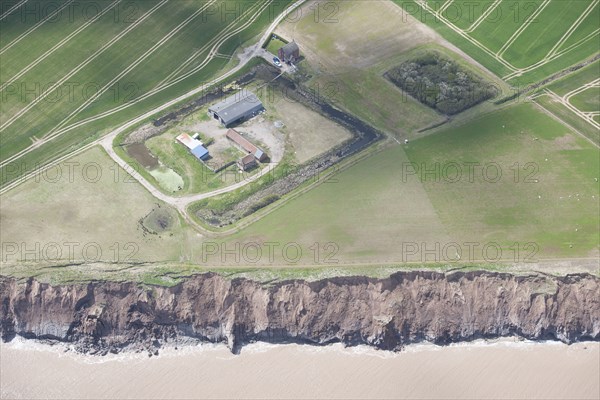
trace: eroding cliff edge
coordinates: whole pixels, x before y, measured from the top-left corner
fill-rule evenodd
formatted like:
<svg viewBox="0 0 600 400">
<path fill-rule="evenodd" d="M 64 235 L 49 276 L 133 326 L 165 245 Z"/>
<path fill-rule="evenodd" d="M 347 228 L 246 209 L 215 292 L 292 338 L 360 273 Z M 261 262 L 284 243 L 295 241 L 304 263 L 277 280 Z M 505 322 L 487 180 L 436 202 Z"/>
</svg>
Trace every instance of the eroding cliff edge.
<svg viewBox="0 0 600 400">
<path fill-rule="evenodd" d="M 128 350 L 146 350 L 153 352 L 165 344 L 176 345 L 193 341 L 225 342 L 235 353 L 246 343 L 257 341 L 276 343 L 298 342 L 316 344 L 340 342 L 346 345 L 367 344 L 381 349 L 400 350 L 404 345 L 427 340 L 438 344 L 514 335 L 533 340 L 559 340 L 567 343 L 583 340 L 600 340 L 600 279 L 593 275 L 579 274 L 556 277 L 541 275 L 520 276 L 502 273 L 480 272 L 464 272 L 444 273 L 417 271 L 396 273 L 385 279 L 358 277 L 334 278 L 311 282 L 297 280 L 268 285 L 246 279 L 230 279 L 211 273 L 195 276 L 173 287 L 151 287 L 130 283 L 97 282 L 86 284 L 54 286 L 31 279 L 24 281 L 0 276 L 0 332 L 4 341 L 9 341 L 18 335 L 26 338 L 71 343 L 80 352 L 103 354 Z"/>
</svg>

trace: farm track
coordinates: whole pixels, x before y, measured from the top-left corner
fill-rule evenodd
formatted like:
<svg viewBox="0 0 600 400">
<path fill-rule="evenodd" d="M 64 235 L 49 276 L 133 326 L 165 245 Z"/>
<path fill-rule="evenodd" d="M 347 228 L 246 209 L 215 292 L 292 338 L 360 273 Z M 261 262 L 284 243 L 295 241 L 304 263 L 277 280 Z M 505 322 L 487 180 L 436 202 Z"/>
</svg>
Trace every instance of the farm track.
<svg viewBox="0 0 600 400">
<path fill-rule="evenodd" d="M 13 11 L 20 7 L 28 1 L 29 0 L 22 0 L 9 9 L 4 13 L 1 15 L 0 16 L 0 21 L 4 19 L 11 14 L 12 14 Z"/>
<path fill-rule="evenodd" d="M 58 8 L 53 12 L 48 15 L 26 31 L 20 35 L 8 44 L 1 49 L 0 50 L 0 55 L 4 54 L 4 53 L 30 34 L 36 30 L 42 25 L 53 18 L 60 13 L 64 9 L 70 5 L 74 0 L 70 0 L 65 2 L 62 6 Z"/>
<path fill-rule="evenodd" d="M 477 20 L 473 22 L 473 24 L 466 30 L 465 31 L 466 33 L 470 33 L 474 31 L 500 4 L 503 0 L 495 0 Z"/>
<path fill-rule="evenodd" d="M 105 93 L 112 85 L 121 79 L 155 52 L 199 15 L 216 2 L 216 0 L 212 0 L 204 3 L 204 5 L 189 16 L 176 27 L 158 41 L 148 50 L 107 83 L 75 110 L 61 121 L 56 127 L 42 137 L 43 138 L 50 136 L 57 130 L 64 126 L 67 122 Z"/>
<path fill-rule="evenodd" d="M 571 102 L 571 98 L 589 89 L 596 88 L 600 88 L 600 78 L 595 80 L 584 85 L 572 91 L 561 97 L 549 89 L 545 89 L 545 93 L 546 93 L 556 101 L 560 102 L 563 105 L 578 116 L 595 127 L 596 129 L 600 130 L 600 125 L 594 120 L 594 116 L 600 114 L 600 111 L 586 112 L 580 110 L 574 106 Z"/>
<path fill-rule="evenodd" d="M 228 39 L 252 24 L 260 14 L 270 3 L 267 2 L 265 6 L 245 21 L 243 25 L 232 32 L 229 32 L 235 24 L 239 22 L 239 18 L 223 30 L 221 35 L 216 37 L 203 47 L 207 47 L 214 43 L 210 53 L 207 56 L 204 61 L 191 72 L 170 83 L 158 88 L 152 90 L 132 101 L 76 123 L 61 130 L 52 131 L 33 143 L 27 148 L 19 152 L 0 163 L 0 168 L 35 150 L 52 139 L 72 130 L 80 127 L 88 123 L 93 122 L 132 106 L 144 100 L 157 93 L 178 83 L 197 72 L 209 63 L 218 53 L 218 48 Z"/>
<path fill-rule="evenodd" d="M 18 119 L 25 114 L 42 101 L 55 90 L 65 83 L 69 79 L 88 65 L 107 50 L 115 43 L 119 41 L 170 0 L 163 0 L 145 13 L 137 20 L 113 38 L 76 67 L 55 83 L 46 91 L 36 98 L 24 108 L 11 117 L 0 126 L 0 133 L 13 124 Z"/>
<path fill-rule="evenodd" d="M 62 40 L 20 71 L 14 76 L 0 86 L 0 94 L 8 86 L 9 86 L 51 55 L 88 27 L 95 22 L 123 0 L 116 0 L 105 9 L 66 37 L 62 39 Z"/>
<path fill-rule="evenodd" d="M 588 16 L 593 12 L 600 2 L 600 0 L 593 0 L 588 7 L 577 19 L 550 50 L 542 59 L 527 67 L 523 68 L 519 68 L 503 58 L 504 54 L 510 47 L 544 10 L 549 5 L 552 0 L 545 0 L 509 38 L 497 52 L 494 52 L 476 39 L 469 35 L 474 30 L 485 20 L 480 18 L 489 11 L 488 15 L 499 5 L 502 0 L 498 0 L 488 8 L 484 14 L 467 29 L 461 29 L 455 25 L 447 18 L 443 14 L 452 2 L 452 0 L 447 2 L 437 11 L 432 8 L 423 0 L 419 0 L 415 2 L 425 11 L 429 13 L 442 22 L 449 28 L 508 69 L 511 72 L 501 78 L 507 81 L 537 69 L 555 60 L 570 51 L 578 47 L 600 33 L 600 29 L 598 29 L 566 48 L 561 50 L 560 49 Z"/>
<path fill-rule="evenodd" d="M 304 3 L 307 0 L 298 0 L 292 4 L 271 23 L 257 43 L 239 56 L 240 60 L 239 64 L 227 72 L 216 78 L 186 93 L 127 122 L 103 138 L 97 140 L 74 151 L 60 157 L 46 164 L 42 167 L 23 176 L 5 185 L 0 188 L 0 195 L 4 194 L 14 188 L 34 177 L 40 173 L 47 170 L 68 159 L 108 140 L 113 140 L 118 134 L 151 117 L 158 113 L 201 93 L 209 88 L 233 75 L 243 68 L 247 63 L 257 55 L 261 48 L 262 43 L 264 43 L 278 24 L 291 12 Z M 34 147 L 38 147 L 49 139 L 34 143 Z M 211 192 L 203 194 L 210 197 L 220 193 Z M 126 171 L 131 172 L 130 168 Z"/>
</svg>

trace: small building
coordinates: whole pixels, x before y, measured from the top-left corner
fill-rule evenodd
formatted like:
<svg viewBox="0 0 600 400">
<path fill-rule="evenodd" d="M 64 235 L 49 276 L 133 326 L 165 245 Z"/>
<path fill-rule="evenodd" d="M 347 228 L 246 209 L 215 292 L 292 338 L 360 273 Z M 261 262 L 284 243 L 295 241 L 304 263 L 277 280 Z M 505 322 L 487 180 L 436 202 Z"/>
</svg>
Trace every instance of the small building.
<svg viewBox="0 0 600 400">
<path fill-rule="evenodd" d="M 200 145 L 191 150 L 191 153 L 197 158 L 201 160 L 205 160 L 209 155 L 209 151 L 204 146 Z"/>
<path fill-rule="evenodd" d="M 253 144 L 248 140 L 241 135 L 234 129 L 229 129 L 226 136 L 233 144 L 241 150 L 253 156 L 257 160 L 261 162 L 266 161 L 268 157 L 264 151 Z"/>
<path fill-rule="evenodd" d="M 177 136 L 176 140 L 181 143 L 188 148 L 195 157 L 201 160 L 205 160 L 209 156 L 209 152 L 204 146 L 202 142 L 197 139 L 191 137 L 186 133 Z"/>
<path fill-rule="evenodd" d="M 215 119 L 219 120 L 226 128 L 242 122 L 255 116 L 262 112 L 264 109 L 263 105 L 256 95 L 248 91 L 241 91 L 212 106 L 208 110 L 210 115 Z"/>
<path fill-rule="evenodd" d="M 252 154 L 248 154 L 237 161 L 237 164 L 239 168 L 243 171 L 247 171 L 256 166 L 257 164 L 256 158 Z"/>
<path fill-rule="evenodd" d="M 294 40 L 288 43 L 279 49 L 278 54 L 279 59 L 283 62 L 289 63 L 293 63 L 297 61 L 300 56 L 300 52 L 299 47 Z"/>
<path fill-rule="evenodd" d="M 185 146 L 189 149 L 192 150 L 198 146 L 202 146 L 204 144 L 196 138 L 192 138 L 189 134 L 185 133 L 182 134 L 176 137 L 176 140 L 183 144 Z"/>
</svg>

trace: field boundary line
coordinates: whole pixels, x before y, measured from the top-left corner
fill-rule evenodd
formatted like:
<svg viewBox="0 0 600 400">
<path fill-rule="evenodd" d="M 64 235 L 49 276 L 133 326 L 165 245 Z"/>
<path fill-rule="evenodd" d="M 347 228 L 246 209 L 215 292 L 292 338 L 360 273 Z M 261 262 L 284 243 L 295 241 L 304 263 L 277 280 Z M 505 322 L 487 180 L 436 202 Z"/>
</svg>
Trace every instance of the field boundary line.
<svg viewBox="0 0 600 400">
<path fill-rule="evenodd" d="M 225 29 L 230 32 L 225 32 L 223 36 L 217 38 L 217 43 L 214 43 L 207 57 L 204 61 L 190 70 L 176 77 L 171 81 L 157 87 L 158 90 L 180 82 L 198 72 L 206 66 L 208 57 L 213 58 L 218 52 L 219 47 L 227 40 L 250 26 L 271 3 L 272 0 L 270 0 L 263 4 L 261 9 L 256 11 L 245 23 L 238 27 L 231 25 Z M 210 46 L 210 43 L 204 46 L 206 47 Z M 230 29 L 234 29 L 233 31 L 229 31 Z"/>
<path fill-rule="evenodd" d="M 1 15 L 0 16 L 0 21 L 4 19 L 9 15 L 16 9 L 20 7 L 29 0 L 23 0 L 18 3 L 17 3 L 10 8 L 4 13 Z"/>
<path fill-rule="evenodd" d="M 95 16 L 83 25 L 56 44 L 52 48 L 47 51 L 41 56 L 20 71 L 14 76 L 0 86 L 0 92 L 2 92 L 6 87 L 14 82 L 33 68 L 61 47 L 68 42 L 75 36 L 85 29 L 90 25 L 96 21 L 122 1 L 123 0 L 116 0 L 107 7 L 107 8 L 100 13 Z"/>
<path fill-rule="evenodd" d="M 471 25 L 468 29 L 464 30 L 465 33 L 470 33 L 474 31 L 500 4 L 503 0 L 495 0 L 495 2 L 488 7 L 484 13 L 472 24 Z"/>
<path fill-rule="evenodd" d="M 518 69 L 508 62 L 500 57 L 499 57 L 489 49 L 478 41 L 453 24 L 451 22 L 441 15 L 438 16 L 438 18 L 448 27 L 475 46 L 510 70 L 513 71 L 517 71 Z M 432 10 L 430 6 L 426 4 L 421 2 L 417 2 L 418 5 L 433 16 L 436 16 L 436 13 Z"/>
<path fill-rule="evenodd" d="M 446 11 L 449 7 L 454 1 L 455 0 L 447 0 L 438 11 L 438 14 L 440 14 Z"/>
<path fill-rule="evenodd" d="M 83 62 L 73 69 L 66 75 L 53 85 L 43 94 L 30 103 L 24 108 L 11 117 L 0 126 L 0 132 L 3 131 L 14 123 L 18 119 L 45 98 L 45 97 L 71 77 L 80 71 L 114 44 L 121 39 L 149 17 L 153 13 L 165 4 L 170 0 L 163 0 L 139 18 L 138 20 L 101 47 L 100 49 L 90 56 Z M 0 167 L 2 167 L 5 163 L 3 161 Z"/>
<path fill-rule="evenodd" d="M 212 42 L 223 34 L 230 29 L 233 25 L 237 24 L 239 19 L 244 16 L 248 13 L 254 12 L 256 8 L 260 7 L 260 3 L 256 2 L 251 8 L 247 10 L 238 18 L 226 27 L 210 41 L 199 49 L 196 50 L 192 55 L 174 70 L 170 74 L 157 84 L 155 88 L 158 88 L 167 83 L 174 78 L 190 64 L 194 59 L 207 50 L 208 46 L 210 46 Z M 268 1 L 267 4 L 271 4 Z"/>
<path fill-rule="evenodd" d="M 256 56 L 257 50 L 272 33 L 276 26 L 294 10 L 306 2 L 308 0 L 298 0 L 289 6 L 269 25 L 257 44 L 253 46 L 254 48 L 251 53 L 236 66 L 218 77 L 191 90 L 184 94 L 138 116 L 130 120 L 114 130 L 106 136 L 95 141 L 83 147 L 90 148 L 98 144 L 103 140 L 108 140 L 107 137 L 111 137 L 111 141 L 119 134 L 129 128 L 172 106 L 182 102 L 206 90 L 241 70 L 248 62 Z M 34 177 L 39 173 L 52 167 L 63 160 L 71 157 L 79 152 L 83 148 L 79 148 L 55 160 L 47 162 L 41 169 L 32 171 L 0 187 L 0 195 L 1 195 Z"/>
<path fill-rule="evenodd" d="M 595 36 L 600 32 L 600 28 L 599 28 L 565 49 L 559 51 L 552 56 L 544 60 L 543 59 L 525 68 L 517 70 L 506 75 L 501 79 L 505 80 L 509 80 L 522 75 L 528 73 L 549 63 L 557 59 L 572 50 L 580 46 L 587 41 L 591 39 Z"/>
<path fill-rule="evenodd" d="M 562 99 L 567 107 L 569 108 L 579 116 L 591 124 L 597 129 L 600 130 L 600 124 L 594 120 L 593 116 L 600 111 L 586 112 L 580 110 L 570 102 L 571 98 L 590 89 L 596 88 L 600 88 L 600 78 L 597 79 L 582 86 L 568 93 L 562 97 Z M 552 93 L 557 96 L 554 92 L 550 91 Z"/>
<path fill-rule="evenodd" d="M 570 45 L 566 48 L 558 51 L 555 55 L 561 55 L 566 53 L 577 47 L 578 47 L 595 36 L 600 32 L 600 28 L 599 28 L 594 31 L 590 33 L 576 42 Z"/>
<path fill-rule="evenodd" d="M 596 1 L 591 2 L 587 9 L 584 11 L 559 40 L 547 54 L 545 58 L 552 56 L 564 42 L 566 42 L 574 32 L 594 9 L 598 4 L 599 0 L 594 0 Z"/>
<path fill-rule="evenodd" d="M 44 18 L 24 32 L 8 44 L 1 49 L 0 50 L 0 55 L 11 48 L 15 45 L 20 41 L 39 28 L 39 27 L 59 13 L 65 8 L 71 4 L 75 0 L 69 0 L 53 12 L 49 14 Z"/>
<path fill-rule="evenodd" d="M 204 5 L 189 16 L 157 42 L 143 54 L 130 64 L 92 96 L 66 117 L 56 126 L 50 131 L 41 137 L 44 138 L 51 135 L 57 130 L 63 127 L 67 122 L 78 114 L 90 104 L 95 101 L 111 87 L 116 82 L 125 76 L 145 60 L 174 36 L 187 26 L 192 21 L 209 7 L 217 1 L 215 0 L 211 0 L 201 3 Z"/>
<path fill-rule="evenodd" d="M 496 54 L 498 57 L 502 57 L 503 53 L 515 42 L 524 30 L 526 30 L 542 11 L 550 4 L 551 0 L 544 0 L 544 1 L 533 14 L 528 17 L 524 24 L 519 27 L 501 48 Z"/>
<path fill-rule="evenodd" d="M 51 135 L 46 134 L 43 140 L 41 139 L 3 162 L 0 166 L 1 167 L 5 164 L 23 156 L 39 147 L 52 139 L 78 127 L 113 114 L 138 103 L 150 97 L 164 89 L 169 87 L 188 77 L 186 76 L 172 83 L 167 84 L 165 87 L 153 89 L 152 91 L 146 93 L 135 100 L 106 111 L 97 115 L 73 124 Z M 208 45 L 216 40 L 218 42 L 213 47 L 213 52 L 215 47 L 215 46 L 219 47 L 222 43 L 248 26 L 255 20 L 258 14 L 264 10 L 264 8 L 259 13 L 255 14 L 253 18 L 245 22 L 243 26 L 236 29 L 233 33 L 227 32 L 225 36 L 218 37 L 211 41 Z M 203 67 L 215 57 L 211 52 L 200 67 Z M 231 25 L 226 29 L 227 30 L 231 29 Z M 265 7 L 271 3 L 267 3 Z M 192 74 L 197 72 L 196 70 Z"/>
<path fill-rule="evenodd" d="M 537 101 L 534 101 L 534 104 L 538 107 L 545 113 L 561 123 L 578 134 L 583 138 L 592 144 L 596 148 L 600 149 L 600 145 L 596 143 L 571 125 L 555 114 L 550 111 Z M 552 92 L 546 89 L 548 91 L 547 95 L 552 98 L 556 99 L 560 103 L 564 105 L 559 96 Z M 567 109 L 570 110 L 570 108 Z"/>
<path fill-rule="evenodd" d="M 47 134 L 43 137 L 47 141 L 53 138 L 61 135 L 73 129 L 91 122 L 98 120 L 132 106 L 154 95 L 162 90 L 174 85 L 187 77 L 186 76 L 166 85 L 163 87 L 156 88 L 144 94 L 138 98 L 120 106 L 111 109 L 68 126 L 62 130 L 57 131 L 52 134 L 53 135 Z M 208 46 L 215 41 L 218 41 L 213 46 L 213 48 L 202 63 L 198 66 L 198 70 L 202 69 L 204 66 L 215 58 L 215 46 L 218 48 L 225 41 L 251 24 L 259 13 L 263 11 L 265 7 L 257 13 L 253 18 L 245 22 L 243 26 L 236 28 L 236 30 L 232 32 L 226 32 L 224 36 L 214 38 L 214 39 L 206 45 Z M 229 30 L 233 27 L 231 25 L 225 30 Z M 194 73 L 198 72 L 197 70 L 192 72 Z"/>
</svg>

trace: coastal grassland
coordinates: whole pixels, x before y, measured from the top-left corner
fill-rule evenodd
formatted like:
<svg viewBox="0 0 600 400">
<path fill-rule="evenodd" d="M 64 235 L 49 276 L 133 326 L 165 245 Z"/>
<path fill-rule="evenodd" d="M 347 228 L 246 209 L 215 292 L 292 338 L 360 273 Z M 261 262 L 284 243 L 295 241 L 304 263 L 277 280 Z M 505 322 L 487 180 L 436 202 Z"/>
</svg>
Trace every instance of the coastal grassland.
<svg viewBox="0 0 600 400">
<path fill-rule="evenodd" d="M 598 38 L 597 23 L 599 12 L 598 7 L 592 8 L 590 14 L 585 17 L 585 11 L 591 3 L 577 0 L 552 1 L 533 19 L 529 18 L 544 4 L 541 0 L 518 0 L 514 1 L 502 0 L 495 11 L 487 16 L 478 26 L 467 27 L 469 21 L 476 22 L 476 18 L 470 17 L 469 8 L 481 9 L 491 2 L 483 1 L 463 3 L 456 2 L 441 15 L 446 19 L 438 18 L 419 4 L 418 0 L 393 0 L 405 11 L 432 28 L 498 76 L 503 77 L 516 70 L 523 69 L 520 74 L 507 77 L 510 84 L 520 87 L 537 82 L 559 71 L 589 58 L 598 52 L 597 42 Z M 519 35 L 513 36 L 521 27 L 525 28 Z M 498 58 L 505 60 L 509 65 L 503 64 Z M 471 42 L 468 38 L 475 39 L 478 43 Z M 462 21 L 467 16 L 468 22 Z"/>
<path fill-rule="evenodd" d="M 99 261 L 104 263 L 163 261 L 179 260 L 189 247 L 188 237 L 189 231 L 175 211 L 155 198 L 114 163 L 102 149 L 95 147 L 2 195 L 0 209 L 2 252 L 3 264 L 18 264 L 29 261 L 41 266 Z"/>
<path fill-rule="evenodd" d="M 401 174 L 402 164 L 408 161 L 401 146 L 387 149 L 353 165 L 331 178 L 326 179 L 318 186 L 274 210 L 242 231 L 220 241 L 230 248 L 238 245 L 243 247 L 250 243 L 277 243 L 274 260 L 263 257 L 260 261 L 264 263 L 288 265 L 282 250 L 288 245 L 291 258 L 297 257 L 295 250 L 298 246 L 302 249 L 298 265 L 320 265 L 351 264 L 365 262 L 401 262 L 402 243 L 448 241 L 448 236 L 417 177 L 408 177 L 404 183 Z M 210 258 L 208 262 L 221 262 L 221 259 Z"/>
<path fill-rule="evenodd" d="M 228 14 L 227 20 L 223 20 L 221 12 L 200 13 L 186 26 L 181 25 L 191 15 L 210 3 L 189 1 L 167 2 L 142 22 L 141 16 L 159 2 L 155 1 L 133 1 L 136 11 L 132 20 L 127 22 L 122 19 L 114 20 L 114 15 L 108 13 L 92 24 L 14 81 L 19 89 L 23 84 L 44 87 L 68 77 L 63 85 L 46 97 L 43 93 L 25 96 L 17 92 L 4 97 L 0 121 L 7 126 L 2 130 L 0 160 L 6 159 L 31 145 L 33 138 L 39 139 L 53 132 L 63 136 L 57 136 L 35 149 L 24 159 L 26 168 L 3 167 L 2 184 L 9 182 L 33 168 L 36 162 L 45 162 L 70 149 L 77 147 L 92 135 L 101 134 L 190 90 L 219 72 L 236 64 L 237 58 L 230 58 L 242 44 L 251 42 L 291 1 L 277 1 L 262 9 L 267 2 L 254 3 L 247 7 L 242 7 L 245 2 L 229 1 L 216 3 L 216 7 L 226 7 L 240 12 Z M 30 62 L 28 57 L 35 51 L 38 58 L 51 46 L 37 46 L 37 30 L 2 55 L 14 65 L 8 71 L 20 71 Z M 68 29 L 59 22 L 51 26 L 60 33 L 52 36 L 57 44 Z M 178 26 L 180 31 L 151 52 L 152 47 Z M 102 52 L 98 52 L 107 42 L 130 28 L 134 28 Z M 209 56 L 211 46 L 218 41 L 224 41 L 218 48 L 220 57 Z M 226 39 L 226 31 L 243 27 L 246 22 L 246 28 Z M 167 78 L 172 85 L 155 91 L 158 85 Z M 66 83 L 76 83 L 70 94 L 66 95 Z M 11 72 L 1 79 L 6 82 L 16 76 Z M 76 129 L 74 123 L 86 121 L 84 125 Z M 98 55 L 88 63 L 83 62 L 94 54 Z M 10 21 L 2 21 L 2 30 Z M 77 24 L 68 24 L 73 32 Z M 175 83 L 178 76 L 182 80 Z M 180 67 L 179 71 L 169 78 Z"/>
<path fill-rule="evenodd" d="M 120 265 L 98 263 L 86 265 L 63 265 L 45 266 L 25 262 L 18 265 L 3 266 L 2 275 L 24 279 L 34 276 L 38 281 L 51 284 L 73 284 L 94 281 L 127 282 L 137 282 L 142 285 L 173 286 L 193 275 L 208 273 L 216 273 L 228 279 L 236 279 L 243 278 L 269 285 L 291 280 L 304 280 L 312 282 L 323 279 L 338 277 L 353 277 L 357 276 L 380 279 L 386 278 L 396 272 L 422 270 L 441 272 L 483 270 L 493 272 L 508 272 L 516 274 L 528 274 L 531 270 L 500 264 L 438 264 L 386 265 L 294 267 L 255 267 L 251 266 L 237 267 L 207 267 L 195 264 L 173 263 L 150 263 L 135 265 L 125 263 Z M 573 271 L 561 271 L 556 272 L 560 275 Z M 586 267 L 580 270 L 588 272 Z"/>
<path fill-rule="evenodd" d="M 315 19 L 315 9 L 309 4 L 302 9 L 302 18 L 298 21 L 285 21 L 275 31 L 282 37 L 296 39 L 306 60 L 299 64 L 300 72 L 311 78 L 307 86 L 336 106 L 353 114 L 381 130 L 397 137 L 413 137 L 418 129 L 444 121 L 444 117 L 408 96 L 383 77 L 384 73 L 397 64 L 404 53 L 419 46 L 436 41 L 438 37 L 430 30 L 410 17 L 406 18 L 398 7 L 388 2 L 351 1 L 353 2 L 337 1 L 326 5 L 335 5 L 336 14 L 329 20 Z M 320 9 L 323 16 L 329 15 L 325 9 Z"/>
<path fill-rule="evenodd" d="M 595 257 L 598 253 L 598 199 L 599 191 L 598 149 L 560 123 L 546 116 L 532 104 L 518 104 L 453 127 L 438 130 L 435 134 L 413 141 L 407 146 L 395 146 L 382 151 L 341 172 L 314 189 L 273 210 L 264 217 L 223 242 L 229 248 L 276 242 L 279 249 L 291 242 L 303 249 L 300 264 L 418 262 L 452 259 L 455 255 L 443 252 L 444 245 L 458 244 L 464 261 L 483 261 L 496 258 L 496 244 L 501 250 L 502 260 L 523 262 L 564 257 Z M 285 263 L 285 257 L 276 251 L 274 264 Z M 472 253 L 468 255 L 466 243 L 477 243 Z M 483 247 L 490 244 L 495 247 L 483 254 Z M 463 169 L 458 177 L 456 165 Z M 471 174 L 468 165 L 474 165 Z"/>
<path fill-rule="evenodd" d="M 507 250 L 514 243 L 535 243 L 539 250 L 535 256 L 541 258 L 564 257 L 592 257 L 598 255 L 598 214 L 599 176 L 598 149 L 562 124 L 546 116 L 531 103 L 508 107 L 465 124 L 413 142 L 406 149 L 409 159 L 423 171 L 425 167 L 432 168 L 456 163 L 463 166 L 468 162 L 481 164 L 481 169 L 474 168 L 472 183 L 464 173 L 458 181 L 454 182 L 456 174 L 446 173 L 419 176 L 429 197 L 450 237 L 458 241 L 495 242 Z"/>
</svg>

